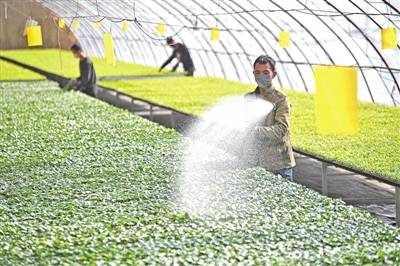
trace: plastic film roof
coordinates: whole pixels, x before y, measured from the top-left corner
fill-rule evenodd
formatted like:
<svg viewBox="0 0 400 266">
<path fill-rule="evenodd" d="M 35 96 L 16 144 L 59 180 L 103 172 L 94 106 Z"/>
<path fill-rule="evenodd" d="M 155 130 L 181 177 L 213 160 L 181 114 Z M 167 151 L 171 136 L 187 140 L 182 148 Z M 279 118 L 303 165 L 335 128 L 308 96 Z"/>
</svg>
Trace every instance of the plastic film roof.
<svg viewBox="0 0 400 266">
<path fill-rule="evenodd" d="M 185 43 L 191 52 L 196 69 L 195 76 L 216 76 L 246 82 L 253 82 L 252 65 L 255 58 L 261 54 L 267 54 L 276 59 L 278 72 L 277 85 L 285 88 L 313 92 L 314 88 L 313 65 L 325 65 L 356 66 L 359 70 L 359 100 L 396 105 L 400 105 L 400 70 L 399 43 L 396 49 L 381 50 L 381 28 L 395 27 L 398 31 L 400 24 L 400 1 L 356 0 L 228 0 L 224 1 L 218 0 L 118 0 L 36 0 L 66 19 L 69 26 L 74 18 L 79 19 L 81 27 L 73 31 L 90 55 L 103 56 L 103 33 L 109 32 L 113 35 L 115 52 L 118 60 L 154 66 L 159 66 L 171 54 L 171 49 L 165 45 L 165 36 L 173 36 L 178 41 Z M 286 49 L 280 48 L 277 37 L 281 31 L 289 31 L 291 35 L 291 45 Z M 220 31 L 220 41 L 210 41 L 210 27 L 217 27 Z M 156 33 L 157 23 L 166 23 L 166 32 L 163 37 Z M 120 26 L 123 19 L 129 23 L 129 30 L 125 33 Z M 93 21 L 101 21 L 101 27 L 97 31 L 93 26 Z"/>
</svg>

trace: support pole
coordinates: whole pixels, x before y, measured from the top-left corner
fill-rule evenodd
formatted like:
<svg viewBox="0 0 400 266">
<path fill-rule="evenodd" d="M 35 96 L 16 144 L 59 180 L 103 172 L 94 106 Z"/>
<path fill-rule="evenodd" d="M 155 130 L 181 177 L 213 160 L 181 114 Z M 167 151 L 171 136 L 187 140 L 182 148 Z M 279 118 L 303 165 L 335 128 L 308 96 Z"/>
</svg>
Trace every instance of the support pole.
<svg viewBox="0 0 400 266">
<path fill-rule="evenodd" d="M 153 105 L 150 105 L 150 120 L 153 121 Z"/>
<path fill-rule="evenodd" d="M 134 113 L 135 109 L 135 105 L 134 100 L 133 98 L 130 98 L 130 110 L 129 111 L 133 113 Z"/>
<path fill-rule="evenodd" d="M 400 187 L 396 186 L 395 189 L 395 200 L 396 216 L 396 225 L 399 226 L 400 226 Z"/>
<path fill-rule="evenodd" d="M 173 111 L 170 116 L 171 118 L 171 128 L 176 128 L 176 123 L 175 114 Z"/>
<path fill-rule="evenodd" d="M 322 194 L 327 196 L 328 194 L 327 177 L 327 164 L 326 162 L 322 162 L 321 168 L 322 172 L 322 180 L 321 178 L 322 184 Z"/>
</svg>

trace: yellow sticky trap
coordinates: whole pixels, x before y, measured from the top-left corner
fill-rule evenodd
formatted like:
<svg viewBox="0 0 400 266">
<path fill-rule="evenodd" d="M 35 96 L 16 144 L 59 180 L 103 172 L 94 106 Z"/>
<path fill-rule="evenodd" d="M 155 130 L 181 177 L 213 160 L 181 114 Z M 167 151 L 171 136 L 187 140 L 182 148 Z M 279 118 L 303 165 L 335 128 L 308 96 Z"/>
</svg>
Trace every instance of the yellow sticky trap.
<svg viewBox="0 0 400 266">
<path fill-rule="evenodd" d="M 316 89 L 315 107 L 316 109 L 316 122 L 317 132 L 321 134 L 332 134 L 353 135 L 358 133 L 358 119 L 357 96 L 357 88 L 358 84 L 357 79 L 357 69 L 352 67 L 322 66 L 316 66 L 314 70 Z"/>
<path fill-rule="evenodd" d="M 124 32 L 128 31 L 129 25 L 127 21 L 123 21 L 122 24 L 122 29 Z"/>
<path fill-rule="evenodd" d="M 283 48 L 288 48 L 290 44 L 290 32 L 284 31 L 283 31 L 279 33 L 278 42 L 279 40 L 279 45 Z"/>
<path fill-rule="evenodd" d="M 382 49 L 393 49 L 397 48 L 397 32 L 396 28 L 393 27 L 389 28 L 381 29 L 381 43 Z"/>
<path fill-rule="evenodd" d="M 217 27 L 212 27 L 210 31 L 210 37 L 211 41 L 218 41 L 220 36 L 219 35 L 219 31 Z"/>
<path fill-rule="evenodd" d="M 41 26 L 30 26 L 26 28 L 27 36 L 27 43 L 29 47 L 36 46 L 42 46 L 43 44 L 42 37 Z"/>
<path fill-rule="evenodd" d="M 76 30 L 80 28 L 80 24 L 79 20 L 75 19 L 74 19 L 72 23 L 72 28 Z"/>
<path fill-rule="evenodd" d="M 159 35 L 163 35 L 165 34 L 166 26 L 164 23 L 158 23 L 156 29 L 156 30 Z"/>
<path fill-rule="evenodd" d="M 107 64 L 115 65 L 115 56 L 113 46 L 113 42 L 112 35 L 109 33 L 105 33 L 103 37 L 105 54 Z"/>
<path fill-rule="evenodd" d="M 65 20 L 60 18 L 58 21 L 58 26 L 60 29 L 64 29 L 66 25 L 65 22 Z"/>
<path fill-rule="evenodd" d="M 96 21 L 95 23 L 94 21 L 94 26 L 95 30 L 99 30 L 101 25 L 100 22 L 101 21 Z"/>
</svg>

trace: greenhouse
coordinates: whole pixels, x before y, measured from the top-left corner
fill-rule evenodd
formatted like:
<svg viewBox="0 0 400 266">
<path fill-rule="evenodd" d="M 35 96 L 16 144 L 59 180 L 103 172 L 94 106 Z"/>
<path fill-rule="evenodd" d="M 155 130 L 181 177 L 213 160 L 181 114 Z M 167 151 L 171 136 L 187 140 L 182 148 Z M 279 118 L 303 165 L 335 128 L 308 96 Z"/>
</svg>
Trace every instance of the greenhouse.
<svg viewBox="0 0 400 266">
<path fill-rule="evenodd" d="M 400 265 L 400 54 L 398 36 L 400 28 L 400 0 L 241 0 L 147 0 L 0 0 L 0 265 L 366 265 Z"/>
</svg>

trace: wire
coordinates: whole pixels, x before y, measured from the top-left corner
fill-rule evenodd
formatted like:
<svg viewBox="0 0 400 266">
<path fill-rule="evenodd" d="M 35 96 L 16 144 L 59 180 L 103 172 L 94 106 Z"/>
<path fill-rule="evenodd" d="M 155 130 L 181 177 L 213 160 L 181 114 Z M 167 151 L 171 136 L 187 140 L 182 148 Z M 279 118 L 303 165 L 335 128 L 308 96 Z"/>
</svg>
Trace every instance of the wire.
<svg viewBox="0 0 400 266">
<path fill-rule="evenodd" d="M 4 5 L 4 17 L 7 21 L 8 17 L 8 9 L 7 2 L 5 2 Z"/>
<path fill-rule="evenodd" d="M 61 46 L 60 35 L 60 30 L 58 27 L 57 35 L 57 39 L 59 51 L 59 56 L 60 66 L 61 74 L 64 75 L 63 68 L 62 52 Z"/>
<path fill-rule="evenodd" d="M 141 24 L 141 22 L 137 19 L 136 14 L 136 0 L 133 0 L 133 11 L 134 17 L 133 21 L 138 29 L 139 29 L 140 32 L 149 38 L 153 40 L 159 41 L 163 41 L 166 39 L 164 38 L 159 38 L 151 36 L 144 28 Z M 175 34 L 170 35 L 170 37 L 173 37 L 179 34 L 185 27 L 186 26 L 182 26 L 179 30 L 174 33 Z M 127 21 L 131 21 L 133 20 L 126 19 L 124 20 Z"/>
<path fill-rule="evenodd" d="M 191 18 L 195 17 L 195 21 L 193 26 L 181 25 L 174 25 L 170 23 L 163 23 L 166 25 L 172 27 L 176 27 L 185 28 L 193 30 L 210 30 L 210 27 L 199 27 L 197 24 L 197 18 L 200 16 L 214 16 L 239 14 L 243 13 L 262 12 L 298 12 L 303 14 L 315 16 L 334 17 L 340 17 L 352 15 L 364 15 L 395 16 L 400 17 L 400 14 L 392 14 L 392 12 L 383 13 L 375 14 L 373 13 L 349 12 L 341 14 L 337 11 L 317 9 L 309 9 L 299 8 L 297 9 L 256 9 L 235 11 L 227 12 L 207 13 L 191 14 Z M 95 1 L 96 5 L 97 15 L 82 16 L 78 15 L 79 13 L 79 0 L 76 0 L 77 8 L 74 16 L 65 16 L 64 19 L 86 19 L 93 23 L 94 22 L 100 22 L 105 19 L 111 22 L 118 23 L 124 21 L 128 21 L 139 22 L 145 24 L 157 24 L 157 22 L 152 22 L 143 20 L 139 20 L 136 15 L 136 0 L 133 0 L 133 18 L 126 18 L 106 16 L 101 16 L 98 0 Z M 220 31 L 252 32 L 261 32 L 257 29 L 241 29 L 225 28 L 221 28 Z M 311 12 L 318 12 L 331 13 L 329 14 L 322 14 L 318 13 L 314 14 Z M 42 3 L 47 3 L 47 0 L 36 0 Z M 142 31 L 146 31 L 146 29 L 140 25 Z M 220 1 L 216 3 L 220 6 Z M 173 36 L 177 34 L 174 32 Z M 217 17 L 216 22 L 217 24 Z"/>
<path fill-rule="evenodd" d="M 355 65 L 357 64 L 345 65 L 336 64 L 333 66 L 346 67 L 355 67 L 361 69 L 374 70 L 386 73 L 386 72 L 391 71 L 400 74 L 400 68 L 387 67 L 383 66 L 365 65 Z M 214 53 L 218 55 L 236 56 L 240 56 L 253 57 L 255 58 L 259 56 L 258 54 L 255 54 L 243 52 L 233 52 L 217 51 L 213 51 L 208 49 L 196 48 L 194 46 L 191 50 L 199 52 Z M 332 66 L 332 64 L 317 62 L 292 61 L 280 60 L 276 60 L 277 63 L 282 64 L 302 65 L 311 66 Z M 136 38 L 127 38 L 115 37 L 114 40 L 124 40 L 130 42 L 137 42 L 148 43 L 142 39 Z M 91 37 L 81 37 L 88 39 Z"/>
<path fill-rule="evenodd" d="M 387 16 L 400 17 L 400 14 L 394 14 L 389 9 L 387 3 L 386 5 L 387 10 L 386 13 L 375 13 L 353 12 L 345 12 L 341 13 L 333 10 L 315 9 L 302 8 L 282 9 L 256 9 L 242 10 L 226 12 L 210 13 L 206 13 L 190 14 L 190 16 L 215 16 L 232 15 L 246 13 L 265 12 L 269 12 L 273 13 L 276 12 L 299 12 L 304 14 L 316 16 L 312 13 L 318 13 L 317 16 L 330 16 L 334 17 L 341 16 L 359 15 L 380 16 Z M 35 2 L 40 3 L 57 2 L 63 2 L 66 0 L 36 0 Z M 97 16 L 101 16 L 99 1 L 95 0 L 95 4 L 97 13 Z M 384 2 L 374 1 L 364 0 L 369 2 L 371 4 L 385 4 Z M 13 2 L 25 2 L 28 0 L 13 0 Z M 135 4 L 136 0 L 133 0 L 134 13 L 135 11 Z M 110 2 L 108 3 L 113 3 L 113 1 L 102 1 L 105 3 Z M 307 6 L 308 0 L 306 0 L 306 4 Z M 220 4 L 218 1 L 217 3 L 219 6 Z M 188 14 L 183 16 L 189 16 Z M 76 0 L 77 2 L 80 0 Z"/>
<path fill-rule="evenodd" d="M 76 0 L 76 6 L 75 17 L 78 16 L 79 8 L 79 0 Z"/>
<path fill-rule="evenodd" d="M 332 18 L 356 15 L 382 16 L 386 16 L 394 18 L 400 18 L 400 14 L 394 14 L 386 3 L 386 12 L 378 13 L 348 12 L 341 13 L 337 11 L 330 10 L 297 8 L 298 9 L 256 9 L 240 10 L 225 12 L 221 12 L 220 3 L 221 0 L 217 0 L 217 12 L 213 13 L 205 13 L 191 14 L 190 17 L 194 21 L 192 25 L 179 25 L 168 23 L 164 23 L 172 28 L 179 28 L 171 36 L 179 35 L 184 29 L 199 30 L 210 30 L 210 27 L 198 27 L 198 18 L 201 16 L 214 16 L 217 24 L 217 16 L 235 15 L 238 14 L 259 12 L 264 13 L 296 12 L 300 14 Z M 95 0 L 95 7 L 98 15 L 81 15 L 79 11 L 81 6 L 78 0 L 76 0 L 76 8 L 74 16 L 65 16 L 64 19 L 71 19 L 71 25 L 74 19 L 85 19 L 91 22 L 100 22 L 104 20 L 110 21 L 110 33 L 112 29 L 112 23 L 118 23 L 124 21 L 129 21 L 134 23 L 134 24 L 141 34 L 154 41 L 164 41 L 165 37 L 160 37 L 155 34 L 144 27 L 143 24 L 148 24 L 153 25 L 159 23 L 157 22 L 144 20 L 139 18 L 136 11 L 136 0 L 132 0 L 132 9 L 133 17 L 129 17 L 107 16 L 101 13 L 99 1 Z M 374 69 L 378 71 L 394 71 L 400 73 L 400 69 L 393 68 L 382 66 L 355 66 L 364 69 Z M 263 31 L 256 29 L 245 29 L 221 28 L 220 31 L 257 32 L 259 33 Z M 33 3 L 31 3 L 30 8 L 31 15 L 28 16 L 16 8 L 11 5 L 7 6 L 26 17 L 32 17 L 32 11 Z M 309 64 L 302 62 L 288 62 L 282 61 L 281 64 Z M 58 34 L 59 49 L 61 49 L 60 39 L 60 29 L 57 24 Z M 38 0 L 34 3 L 51 3 L 51 1 L 45 0 Z M 55 17 L 53 16 L 43 16 L 42 18 L 52 18 L 54 23 L 56 24 Z M 246 55 L 246 53 L 236 53 L 240 55 Z M 60 56 L 60 62 L 62 65 L 62 59 Z M 17 2 L 20 0 L 16 0 L 13 2 Z M 55 2 L 59 0 L 51 0 Z M 314 66 L 318 64 L 310 64 Z M 235 54 L 235 53 L 230 53 L 230 55 Z"/>
<path fill-rule="evenodd" d="M 133 0 L 133 10 L 134 18 L 136 21 L 136 0 Z"/>
<path fill-rule="evenodd" d="M 99 7 L 98 0 L 96 0 L 96 5 L 97 15 L 100 16 Z"/>
<path fill-rule="evenodd" d="M 217 12 L 213 13 L 205 13 L 191 14 L 191 19 L 195 18 L 192 26 L 186 25 L 179 25 L 168 23 L 164 24 L 173 28 L 177 28 L 179 29 L 169 36 L 175 36 L 180 34 L 182 30 L 186 29 L 197 30 L 210 30 L 210 27 L 198 27 L 198 17 L 203 16 L 212 16 L 216 18 L 216 24 L 218 20 L 217 16 L 233 15 L 237 14 L 259 12 L 265 13 L 284 12 L 296 12 L 307 15 L 329 17 L 340 17 L 354 15 L 384 16 L 393 17 L 400 17 L 400 14 L 393 14 L 386 3 L 386 13 L 373 13 L 351 12 L 345 12 L 341 13 L 337 11 L 330 10 L 297 8 L 298 9 L 259 9 L 239 10 L 227 12 L 220 12 L 220 0 L 217 0 Z M 136 27 L 140 32 L 151 40 L 160 41 L 166 39 L 163 37 L 156 37 L 154 33 L 145 28 L 142 24 L 149 24 L 153 25 L 159 22 L 149 21 L 138 18 L 136 10 L 136 0 L 133 0 L 132 5 L 133 17 L 124 17 L 126 18 L 101 15 L 100 8 L 98 0 L 95 1 L 95 4 L 97 15 L 80 15 L 79 12 L 80 9 L 79 0 L 76 0 L 76 8 L 74 16 L 65 16 L 64 19 L 71 19 L 71 24 L 74 19 L 85 19 L 91 22 L 100 22 L 104 20 L 108 20 L 112 23 L 119 23 L 123 21 L 128 21 L 133 22 Z M 256 32 L 261 33 L 263 31 L 256 29 L 244 29 L 221 28 L 220 31 Z M 35 2 L 44 3 L 51 3 L 51 1 L 45 0 L 38 0 Z M 372 66 L 368 68 L 383 69 L 391 69 L 387 67 L 378 67 Z M 19 13 L 26 17 L 21 11 L 11 6 L 10 7 L 14 9 Z M 55 23 L 54 16 L 47 16 L 52 18 Z M 392 69 L 390 70 L 399 71 L 396 69 Z M 31 6 L 31 13 L 32 11 L 32 4 Z M 110 25 L 110 32 L 111 30 L 111 24 Z"/>
<path fill-rule="evenodd" d="M 266 12 L 270 13 L 281 12 L 296 12 L 303 13 L 303 14 L 315 16 L 316 15 L 312 13 L 329 13 L 327 14 L 317 14 L 317 16 L 325 16 L 330 17 L 343 16 L 342 14 L 336 11 L 330 10 L 314 9 L 301 8 L 297 9 L 257 9 L 245 10 L 225 12 L 213 13 L 203 13 L 195 14 L 195 16 L 216 16 L 233 15 L 247 13 L 255 13 L 260 12 L 264 13 Z M 384 13 L 374 13 L 352 12 L 343 12 L 343 14 L 347 16 L 352 15 L 368 15 L 373 16 L 392 15 L 394 14 L 388 13 L 390 12 Z M 394 15 L 400 17 L 400 15 Z"/>
<path fill-rule="evenodd" d="M 152 36 L 146 32 L 146 31 L 140 23 L 139 21 L 135 21 L 135 24 L 140 31 L 149 38 L 153 40 L 159 41 L 163 41 L 166 39 L 164 38 L 157 38 Z M 177 31 L 173 34 L 168 36 L 173 37 L 179 34 L 185 27 L 184 25 L 183 27 L 182 27 Z"/>
</svg>

